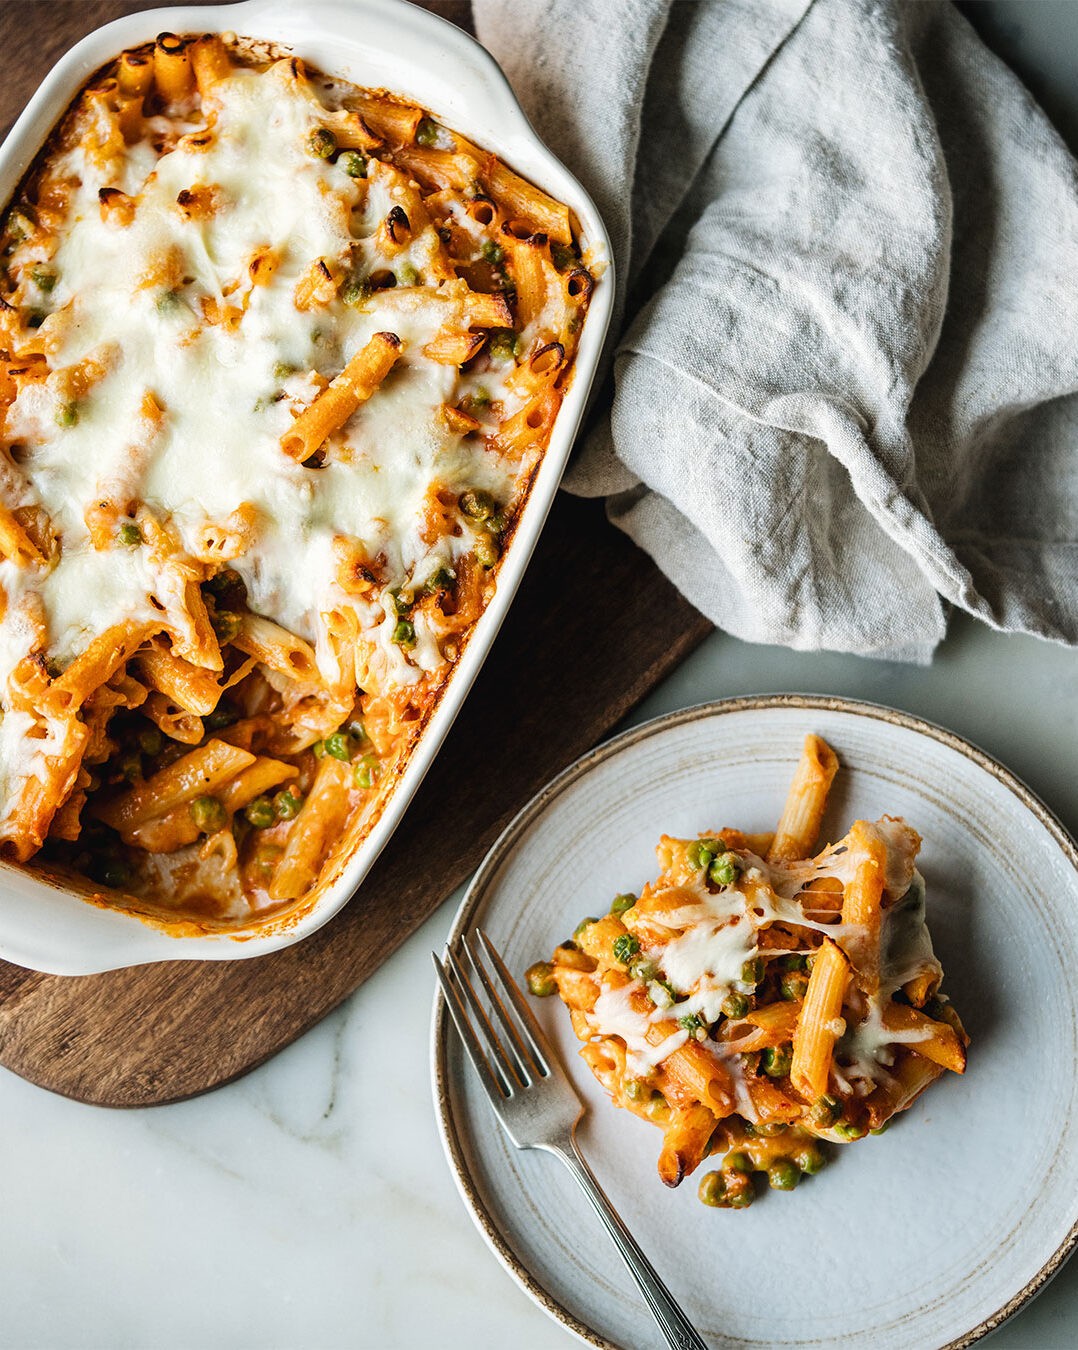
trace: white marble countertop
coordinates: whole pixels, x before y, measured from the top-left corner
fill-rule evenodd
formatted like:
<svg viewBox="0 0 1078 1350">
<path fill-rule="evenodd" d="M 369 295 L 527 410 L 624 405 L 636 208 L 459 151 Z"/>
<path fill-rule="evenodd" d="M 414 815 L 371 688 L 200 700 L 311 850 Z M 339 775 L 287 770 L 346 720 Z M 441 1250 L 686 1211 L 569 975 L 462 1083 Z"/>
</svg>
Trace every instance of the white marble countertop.
<svg viewBox="0 0 1078 1350">
<path fill-rule="evenodd" d="M 533 1305 L 503 1272 L 473 1228 L 450 1179 L 436 1133 L 428 1075 L 428 1029 L 432 990 L 430 950 L 441 945 L 456 904 L 451 900 L 346 1004 L 300 1042 L 240 1082 L 188 1103 L 142 1111 L 110 1112 L 60 1099 L 0 1071 L 0 1345 L 7 1350 L 248 1350 L 331 1350 L 336 1347 L 418 1350 L 436 1343 L 444 1350 L 512 1344 L 518 1350 L 548 1350 L 577 1343 Z M 1078 826 L 1078 788 L 1072 757 L 1078 738 L 1078 660 L 1072 652 L 1027 639 L 1000 636 L 960 619 L 932 666 L 924 669 L 749 646 L 719 634 L 711 639 L 635 713 L 633 721 L 718 696 L 784 690 L 831 692 L 892 704 L 950 726 L 1016 769 L 1073 830 Z M 1000 1347 L 1043 1350 L 1078 1344 L 1078 1266 L 1076 1261 L 1025 1311 L 994 1338 Z"/>
<path fill-rule="evenodd" d="M 432 989 L 429 951 L 442 945 L 456 902 L 445 904 L 357 994 L 300 1042 L 240 1082 L 189 1103 L 137 1112 L 109 1112 L 54 1097 L 0 1070 L 0 1349 L 14 1350 L 331 1350 L 338 1347 L 462 1350 L 510 1343 L 518 1350 L 552 1350 L 577 1343 L 533 1305 L 503 1272 L 473 1228 L 450 1179 L 436 1134 L 428 1075 L 428 1029 Z M 964 734 L 1024 777 L 1072 831 L 1078 831 L 1078 784 L 1073 765 L 1078 736 L 1078 660 L 1073 653 L 1027 639 L 1003 637 L 960 618 L 932 666 L 924 669 L 745 645 L 716 634 L 634 714 L 633 721 L 718 696 L 787 690 L 842 694 L 904 708 Z M 995 46 L 1012 60 L 1074 143 L 1078 122 L 1074 53 L 1078 48 L 1078 3 L 999 1 L 962 7 Z M 1078 1260 L 992 1341 L 1001 1350 L 1049 1350 L 1078 1345 Z"/>
</svg>

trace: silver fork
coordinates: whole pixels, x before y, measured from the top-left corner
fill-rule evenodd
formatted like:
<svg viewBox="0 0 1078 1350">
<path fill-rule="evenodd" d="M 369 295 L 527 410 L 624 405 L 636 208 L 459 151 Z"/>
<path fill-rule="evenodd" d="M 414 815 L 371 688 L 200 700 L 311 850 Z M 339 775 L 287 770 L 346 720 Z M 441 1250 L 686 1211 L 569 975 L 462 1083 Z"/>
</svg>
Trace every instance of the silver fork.
<svg viewBox="0 0 1078 1350">
<path fill-rule="evenodd" d="M 603 1222 L 636 1281 L 670 1346 L 677 1350 L 708 1350 L 626 1227 L 580 1153 L 574 1133 L 585 1108 L 544 1033 L 498 953 L 481 929 L 471 943 L 462 938 L 458 952 L 447 949 L 444 963 L 434 954 L 435 968 L 451 1017 L 498 1119 L 516 1148 L 537 1148 L 556 1155 L 564 1162 Z M 485 1010 L 463 960 L 463 954 L 486 995 L 498 1030 Z M 475 1032 L 478 1025 L 486 1050 Z"/>
</svg>

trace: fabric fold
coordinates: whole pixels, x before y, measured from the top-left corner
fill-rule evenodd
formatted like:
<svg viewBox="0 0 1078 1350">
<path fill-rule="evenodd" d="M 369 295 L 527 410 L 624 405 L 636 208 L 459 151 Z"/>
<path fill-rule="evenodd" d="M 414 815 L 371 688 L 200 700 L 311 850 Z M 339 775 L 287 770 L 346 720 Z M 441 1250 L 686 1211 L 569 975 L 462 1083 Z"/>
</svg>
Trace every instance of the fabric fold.
<svg viewBox="0 0 1078 1350">
<path fill-rule="evenodd" d="M 610 229 L 620 276 L 610 400 L 569 469 L 568 490 L 607 497 L 609 514 L 713 621 L 744 639 L 925 661 L 945 632 L 945 603 L 956 604 L 995 626 L 1078 643 L 1078 290 L 1070 280 L 1078 252 L 1078 195 L 1074 160 L 1028 94 L 950 5 L 932 0 L 704 0 L 672 4 L 667 0 L 474 0 L 478 35 L 501 61 L 538 130 L 593 194 Z"/>
</svg>

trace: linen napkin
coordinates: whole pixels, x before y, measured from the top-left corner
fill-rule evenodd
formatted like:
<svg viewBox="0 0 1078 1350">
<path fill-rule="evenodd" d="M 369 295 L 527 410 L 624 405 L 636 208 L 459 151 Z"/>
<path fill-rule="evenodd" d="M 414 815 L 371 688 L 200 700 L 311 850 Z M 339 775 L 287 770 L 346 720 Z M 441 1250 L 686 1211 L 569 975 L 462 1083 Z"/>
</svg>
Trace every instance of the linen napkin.
<svg viewBox="0 0 1078 1350">
<path fill-rule="evenodd" d="M 743 639 L 925 661 L 944 633 L 947 601 L 997 627 L 1078 643 L 1078 184 L 1074 160 L 1031 97 L 949 3 L 912 0 L 473 0 L 478 36 L 502 64 L 538 131 L 591 192 L 611 233 L 618 275 L 611 394 L 565 479 L 570 492 L 606 496 L 609 517 L 647 551 L 686 596 L 720 626 Z"/>
</svg>

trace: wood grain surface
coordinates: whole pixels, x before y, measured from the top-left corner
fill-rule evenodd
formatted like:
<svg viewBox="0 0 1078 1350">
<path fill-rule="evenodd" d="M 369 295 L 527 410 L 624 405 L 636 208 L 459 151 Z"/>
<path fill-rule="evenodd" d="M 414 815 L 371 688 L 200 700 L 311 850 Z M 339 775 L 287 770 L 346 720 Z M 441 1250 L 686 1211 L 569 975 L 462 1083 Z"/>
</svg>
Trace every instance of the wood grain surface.
<svg viewBox="0 0 1078 1350">
<path fill-rule="evenodd" d="M 646 557 L 606 522 L 601 506 L 560 495 L 509 617 L 446 743 L 396 833 L 354 899 L 320 931 L 291 948 L 253 960 L 218 963 L 173 962 L 80 978 L 52 977 L 0 962 L 0 1064 L 43 1087 L 98 1105 L 133 1107 L 176 1101 L 220 1086 L 265 1061 L 325 1016 L 375 970 L 477 865 L 504 824 L 551 776 L 598 741 L 710 631 L 710 626 L 669 584 Z M 84 33 L 119 15 L 147 6 L 122 0 L 8 0 L 0 5 L 0 126 L 6 131 L 56 58 Z M 469 5 L 451 1 L 427 6 L 468 27 Z"/>
</svg>

